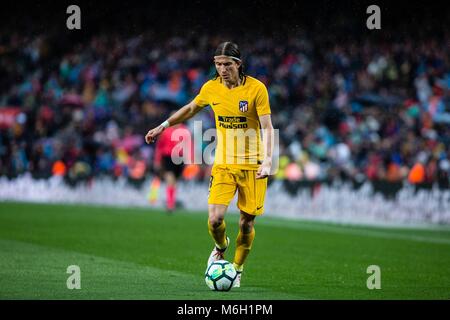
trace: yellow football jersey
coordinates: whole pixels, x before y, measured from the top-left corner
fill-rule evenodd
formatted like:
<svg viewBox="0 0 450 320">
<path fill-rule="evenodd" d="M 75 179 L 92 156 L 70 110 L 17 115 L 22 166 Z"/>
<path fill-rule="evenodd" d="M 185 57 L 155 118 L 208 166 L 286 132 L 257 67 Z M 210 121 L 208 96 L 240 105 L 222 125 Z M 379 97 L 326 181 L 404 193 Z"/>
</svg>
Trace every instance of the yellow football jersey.
<svg viewBox="0 0 450 320">
<path fill-rule="evenodd" d="M 202 87 L 199 94 L 195 97 L 194 101 L 198 106 L 203 107 L 210 105 L 214 112 L 217 132 L 217 141 L 214 165 L 222 164 L 245 170 L 256 170 L 262 162 L 264 156 L 264 152 L 261 140 L 261 128 L 258 116 L 266 115 L 271 113 L 268 92 L 264 84 L 255 78 L 248 76 L 244 76 L 240 86 L 229 89 L 223 84 L 222 79 L 218 77 L 205 83 Z"/>
</svg>

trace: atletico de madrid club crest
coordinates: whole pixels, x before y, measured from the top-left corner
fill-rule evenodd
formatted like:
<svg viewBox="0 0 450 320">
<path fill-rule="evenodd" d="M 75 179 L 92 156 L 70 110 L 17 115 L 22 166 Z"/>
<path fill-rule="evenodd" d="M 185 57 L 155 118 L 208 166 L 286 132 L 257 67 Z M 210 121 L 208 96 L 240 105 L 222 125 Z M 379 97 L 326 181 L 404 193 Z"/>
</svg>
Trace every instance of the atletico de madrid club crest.
<svg viewBox="0 0 450 320">
<path fill-rule="evenodd" d="M 239 110 L 242 112 L 247 112 L 248 110 L 248 101 L 239 101 Z"/>
</svg>

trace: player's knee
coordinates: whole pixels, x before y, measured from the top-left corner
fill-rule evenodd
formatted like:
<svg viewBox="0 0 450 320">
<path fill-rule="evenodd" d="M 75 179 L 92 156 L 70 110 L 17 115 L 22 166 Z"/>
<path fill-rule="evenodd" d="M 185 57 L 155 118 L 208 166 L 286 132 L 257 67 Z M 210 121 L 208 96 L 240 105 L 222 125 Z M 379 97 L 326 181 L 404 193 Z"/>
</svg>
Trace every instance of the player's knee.
<svg viewBox="0 0 450 320">
<path fill-rule="evenodd" d="M 218 227 L 219 226 L 223 223 L 223 217 L 213 215 L 212 217 L 210 214 L 209 219 L 209 224 L 214 228 Z"/>
<path fill-rule="evenodd" d="M 244 221 L 240 222 L 240 228 L 241 232 L 245 233 L 246 234 L 252 232 L 254 225 L 254 223 L 252 222 L 251 222 Z"/>
<path fill-rule="evenodd" d="M 245 233 L 249 233 L 253 230 L 254 224 L 254 217 L 252 217 L 246 218 L 245 216 L 241 215 L 241 220 L 240 218 L 239 224 L 241 232 Z"/>
<path fill-rule="evenodd" d="M 223 223 L 224 217 L 224 212 L 221 208 L 213 206 L 209 208 L 209 224 L 214 228 L 218 227 L 219 226 Z"/>
<path fill-rule="evenodd" d="M 171 172 L 167 172 L 165 175 L 165 177 L 167 184 L 171 186 L 176 184 L 176 179 L 175 175 Z"/>
</svg>

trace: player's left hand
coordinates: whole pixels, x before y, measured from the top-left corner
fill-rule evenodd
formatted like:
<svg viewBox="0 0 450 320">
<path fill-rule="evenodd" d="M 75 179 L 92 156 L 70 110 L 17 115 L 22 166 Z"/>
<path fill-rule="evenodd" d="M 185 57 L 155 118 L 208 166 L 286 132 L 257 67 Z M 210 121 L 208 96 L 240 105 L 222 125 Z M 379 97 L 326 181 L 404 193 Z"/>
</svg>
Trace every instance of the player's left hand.
<svg viewBox="0 0 450 320">
<path fill-rule="evenodd" d="M 256 175 L 256 179 L 263 179 L 269 176 L 270 174 L 271 169 L 271 165 L 270 161 L 267 161 L 265 159 L 258 169 Z"/>
<path fill-rule="evenodd" d="M 155 142 L 158 135 L 162 133 L 162 132 L 165 128 L 161 125 L 151 130 L 149 130 L 145 137 L 145 140 L 147 144 L 149 144 Z"/>
</svg>

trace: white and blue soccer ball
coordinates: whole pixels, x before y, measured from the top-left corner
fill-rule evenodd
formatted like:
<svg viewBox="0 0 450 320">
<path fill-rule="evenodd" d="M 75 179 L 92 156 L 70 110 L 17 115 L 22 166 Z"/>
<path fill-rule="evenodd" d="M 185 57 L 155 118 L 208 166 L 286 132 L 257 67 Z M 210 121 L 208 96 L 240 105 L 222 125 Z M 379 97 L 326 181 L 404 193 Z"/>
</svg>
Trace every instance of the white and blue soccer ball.
<svg viewBox="0 0 450 320">
<path fill-rule="evenodd" d="M 229 291 L 233 286 L 235 280 L 237 276 L 237 273 L 232 263 L 225 260 L 219 260 L 210 264 L 207 269 L 205 275 L 205 281 L 207 285 L 211 290 L 218 291 Z"/>
</svg>

